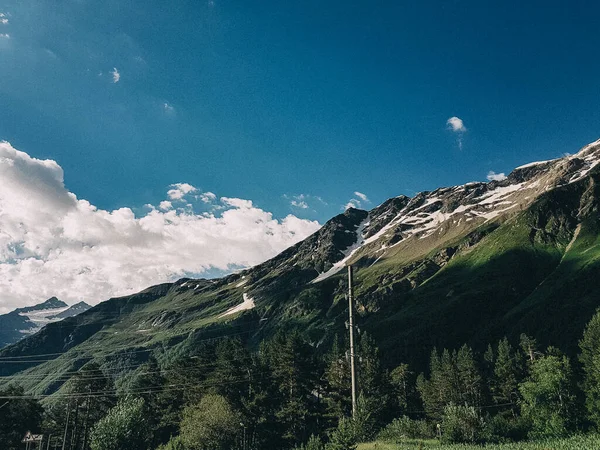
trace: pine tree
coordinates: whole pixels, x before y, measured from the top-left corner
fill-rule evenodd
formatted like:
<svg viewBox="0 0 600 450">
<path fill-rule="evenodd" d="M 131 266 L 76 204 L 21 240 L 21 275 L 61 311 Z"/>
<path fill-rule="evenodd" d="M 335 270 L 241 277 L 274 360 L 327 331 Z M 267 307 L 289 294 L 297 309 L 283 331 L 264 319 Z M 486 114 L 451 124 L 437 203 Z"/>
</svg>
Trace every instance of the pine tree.
<svg viewBox="0 0 600 450">
<path fill-rule="evenodd" d="M 515 406 L 519 398 L 519 392 L 518 385 L 521 380 L 521 370 L 517 356 L 506 337 L 498 342 L 497 355 L 494 367 L 494 373 L 492 384 L 492 393 L 495 404 L 509 404 L 511 411 L 516 412 Z"/>
<path fill-rule="evenodd" d="M 585 402 L 589 417 L 596 427 L 600 429 L 600 309 L 592 318 L 585 328 L 583 336 L 579 344 L 581 351 L 579 358 L 582 365 L 584 374 L 583 387 L 586 399 Z"/>
</svg>

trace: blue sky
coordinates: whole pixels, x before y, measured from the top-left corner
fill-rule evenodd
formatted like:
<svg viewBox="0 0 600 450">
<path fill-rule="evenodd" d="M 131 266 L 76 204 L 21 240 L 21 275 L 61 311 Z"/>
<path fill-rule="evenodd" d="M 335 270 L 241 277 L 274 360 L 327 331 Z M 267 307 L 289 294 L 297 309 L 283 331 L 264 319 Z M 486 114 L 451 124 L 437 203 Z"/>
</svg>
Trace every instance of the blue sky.
<svg viewBox="0 0 600 450">
<path fill-rule="evenodd" d="M 600 59 L 600 9 L 595 2 L 538 2 L 424 1 L 417 2 L 259 1 L 103 1 L 74 0 L 61 2 L 0 0 L 0 138 L 33 158 L 56 161 L 63 170 L 66 189 L 106 212 L 127 206 L 139 215 L 145 204 L 158 205 L 173 183 L 187 183 L 219 197 L 252 200 L 254 206 L 281 219 L 289 214 L 323 223 L 359 192 L 371 199 L 362 206 L 370 208 L 390 197 L 486 178 L 489 171 L 508 173 L 514 166 L 571 152 L 599 137 Z M 466 130 L 455 132 L 446 123 L 450 117 L 460 117 Z"/>
<path fill-rule="evenodd" d="M 484 178 L 489 170 L 500 172 L 529 161 L 554 157 L 599 138 L 599 9 L 591 2 L 504 2 L 494 5 L 478 1 L 397 2 L 275 1 L 241 2 L 228 0 L 200 1 L 170 2 L 0 1 L 0 9 L 10 20 L 0 30 L 11 36 L 0 44 L 0 138 L 35 157 L 56 159 L 64 169 L 67 188 L 105 209 L 155 202 L 170 183 L 186 182 L 221 195 L 247 198 L 281 216 L 293 211 L 283 195 L 308 194 L 321 197 L 328 205 L 312 202 L 310 210 L 293 212 L 323 221 L 335 213 L 357 191 L 366 193 L 375 204 L 389 197 Z M 445 122 L 451 115 L 461 117 L 468 129 L 461 152 Z M 116 67 L 121 77 L 113 84 L 110 72 Z"/>
</svg>

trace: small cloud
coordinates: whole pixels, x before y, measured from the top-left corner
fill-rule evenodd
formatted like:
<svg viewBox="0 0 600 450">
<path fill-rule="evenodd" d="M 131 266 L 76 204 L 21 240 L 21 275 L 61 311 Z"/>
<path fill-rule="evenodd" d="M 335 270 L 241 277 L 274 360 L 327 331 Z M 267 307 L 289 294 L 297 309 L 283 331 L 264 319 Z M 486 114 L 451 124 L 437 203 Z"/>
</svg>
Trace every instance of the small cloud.
<svg viewBox="0 0 600 450">
<path fill-rule="evenodd" d="M 167 193 L 170 200 L 181 200 L 186 195 L 192 192 L 198 191 L 198 189 L 191 185 L 187 183 L 178 183 L 170 185 L 174 189 L 170 189 Z"/>
<path fill-rule="evenodd" d="M 110 72 L 113 78 L 113 83 L 115 83 L 119 82 L 121 76 L 116 67 L 115 68 L 114 66 L 113 71 Z"/>
<path fill-rule="evenodd" d="M 366 194 L 356 191 L 355 190 L 354 195 L 357 196 L 361 201 L 365 202 L 370 203 L 370 201 L 367 196 Z"/>
<path fill-rule="evenodd" d="M 172 203 L 173 202 L 168 201 L 164 200 L 166 201 L 161 201 L 159 205 L 159 208 L 164 211 L 167 211 L 173 208 Z"/>
<path fill-rule="evenodd" d="M 308 194 L 299 194 L 297 195 L 293 195 L 289 196 L 287 195 L 283 195 L 284 198 L 289 200 L 290 206 L 294 208 L 304 209 L 308 209 L 317 202 L 323 205 L 327 205 L 326 204 L 321 197 Z"/>
<path fill-rule="evenodd" d="M 167 113 L 173 113 L 174 111 L 174 107 L 167 102 L 164 102 L 163 107 L 164 111 Z"/>
<path fill-rule="evenodd" d="M 355 199 L 351 199 L 342 209 L 346 210 L 350 208 L 360 209 L 360 203 L 359 201 Z"/>
<path fill-rule="evenodd" d="M 0 39 L 10 39 L 10 35 L 6 33 L 3 33 L 5 34 L 0 33 Z"/>
<path fill-rule="evenodd" d="M 215 1 L 213 0 L 209 0 L 208 2 L 208 6 L 211 8 L 215 6 Z"/>
<path fill-rule="evenodd" d="M 448 119 L 446 123 L 449 130 L 450 130 L 458 135 L 457 140 L 458 145 L 460 150 L 462 150 L 463 144 L 463 135 L 467 130 L 462 119 L 458 117 L 454 116 Z"/>
<path fill-rule="evenodd" d="M 467 131 L 467 129 L 464 125 L 464 124 L 463 120 L 455 116 L 450 118 L 447 121 L 448 128 L 452 130 L 454 132 L 458 132 L 462 133 Z"/>
<path fill-rule="evenodd" d="M 496 173 L 493 171 L 489 171 L 487 175 L 487 180 L 490 181 L 502 181 L 506 179 L 507 178 L 505 174 L 506 173 Z"/>
<path fill-rule="evenodd" d="M 308 209 L 309 206 L 308 205 L 305 201 L 293 200 L 290 202 L 291 206 L 302 209 Z"/>
<path fill-rule="evenodd" d="M 7 18 L 3 17 L 1 18 L 0 19 L 0 23 L 3 24 L 8 24 L 9 22 L 9 20 Z"/>
<path fill-rule="evenodd" d="M 366 204 L 371 203 L 369 199 L 366 194 L 356 191 L 355 190 L 354 195 L 358 198 L 353 198 L 348 201 L 342 208 L 344 210 L 351 208 L 359 209 L 363 207 L 363 204 Z"/>
</svg>

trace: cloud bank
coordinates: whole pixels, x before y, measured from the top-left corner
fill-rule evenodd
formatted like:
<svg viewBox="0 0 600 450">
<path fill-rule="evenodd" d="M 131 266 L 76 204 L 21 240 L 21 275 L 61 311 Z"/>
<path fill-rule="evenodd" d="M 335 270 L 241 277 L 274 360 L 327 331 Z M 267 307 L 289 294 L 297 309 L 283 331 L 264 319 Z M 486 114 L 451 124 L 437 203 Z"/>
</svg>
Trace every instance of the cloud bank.
<svg viewBox="0 0 600 450">
<path fill-rule="evenodd" d="M 315 221 L 302 220 L 292 214 L 278 221 L 272 214 L 257 207 L 249 200 L 234 198 L 219 198 L 212 192 L 203 192 L 186 182 L 172 185 L 158 207 L 147 205 L 144 213 L 137 216 L 130 207 L 110 211 L 100 209 L 65 189 L 63 170 L 56 161 L 40 160 L 14 148 L 7 142 L 0 142 L 0 264 L 0 314 L 21 306 L 34 304 L 54 295 L 68 302 L 85 301 L 94 304 L 111 297 L 133 293 L 151 285 L 213 270 L 227 271 L 240 266 L 252 266 L 268 259 L 316 231 L 321 226 Z M 196 212 L 196 205 L 202 205 L 204 212 Z"/>
</svg>

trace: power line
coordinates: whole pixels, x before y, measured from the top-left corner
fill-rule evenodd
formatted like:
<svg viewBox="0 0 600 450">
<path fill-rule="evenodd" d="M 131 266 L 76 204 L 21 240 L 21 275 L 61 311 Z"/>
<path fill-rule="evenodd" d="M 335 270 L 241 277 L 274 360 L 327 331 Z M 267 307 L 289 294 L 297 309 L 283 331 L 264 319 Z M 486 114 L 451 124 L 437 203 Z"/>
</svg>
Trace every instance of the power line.
<svg viewBox="0 0 600 450">
<path fill-rule="evenodd" d="M 85 341 L 66 351 L 62 352 L 17 356 L 0 356 L 0 364 L 5 363 L 40 363 L 54 361 L 59 358 L 52 358 L 41 360 L 20 360 L 17 358 L 34 358 L 48 356 L 60 356 L 72 352 L 90 352 L 96 350 L 106 349 L 105 344 L 99 343 L 92 346 L 82 346 L 88 342 Z M 155 346 L 150 346 L 144 349 L 133 350 L 135 346 L 110 347 L 111 354 L 119 350 L 124 350 L 133 349 L 125 353 L 139 353 L 148 352 L 161 348 L 162 343 L 158 342 Z M 195 342 L 201 342 L 214 340 L 226 337 L 245 334 L 255 330 L 247 330 L 238 333 L 234 333 L 196 340 Z M 226 326 L 219 328 L 201 328 L 196 330 L 210 332 L 218 331 L 221 329 L 230 329 L 243 327 L 249 325 L 246 323 L 236 325 Z M 83 355 L 78 357 L 74 356 L 73 361 L 90 355 Z M 128 332 L 131 333 L 138 333 L 136 332 Z"/>
</svg>

